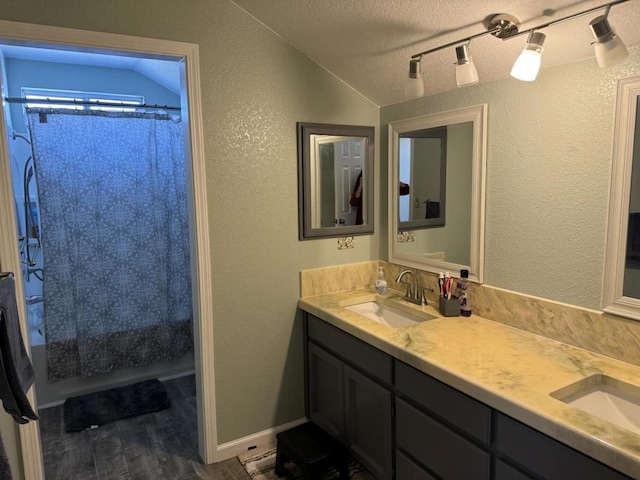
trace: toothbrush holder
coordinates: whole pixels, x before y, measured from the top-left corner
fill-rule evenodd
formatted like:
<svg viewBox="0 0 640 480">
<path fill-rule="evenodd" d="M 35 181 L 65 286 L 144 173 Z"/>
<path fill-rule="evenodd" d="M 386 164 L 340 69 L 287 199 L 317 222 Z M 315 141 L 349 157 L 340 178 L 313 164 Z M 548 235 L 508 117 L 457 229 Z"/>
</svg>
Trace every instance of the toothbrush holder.
<svg viewBox="0 0 640 480">
<path fill-rule="evenodd" d="M 460 315 L 460 299 L 456 298 L 448 299 L 443 298 L 445 297 L 439 297 L 439 310 L 441 314 L 446 317 L 452 317 Z"/>
</svg>

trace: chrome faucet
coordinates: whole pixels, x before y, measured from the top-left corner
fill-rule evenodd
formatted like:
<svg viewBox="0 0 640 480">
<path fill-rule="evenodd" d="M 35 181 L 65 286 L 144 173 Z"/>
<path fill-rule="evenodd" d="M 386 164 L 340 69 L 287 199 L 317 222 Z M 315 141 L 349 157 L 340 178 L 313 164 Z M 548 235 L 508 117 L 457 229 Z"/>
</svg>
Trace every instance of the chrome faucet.
<svg viewBox="0 0 640 480">
<path fill-rule="evenodd" d="M 406 293 L 404 299 L 410 302 L 418 305 L 422 305 L 423 299 L 418 283 L 416 275 L 413 271 L 409 270 L 403 270 L 399 275 L 396 280 L 396 282 L 401 283 L 405 283 L 407 286 Z M 402 281 L 404 277 L 410 273 L 411 278 L 411 282 Z"/>
</svg>

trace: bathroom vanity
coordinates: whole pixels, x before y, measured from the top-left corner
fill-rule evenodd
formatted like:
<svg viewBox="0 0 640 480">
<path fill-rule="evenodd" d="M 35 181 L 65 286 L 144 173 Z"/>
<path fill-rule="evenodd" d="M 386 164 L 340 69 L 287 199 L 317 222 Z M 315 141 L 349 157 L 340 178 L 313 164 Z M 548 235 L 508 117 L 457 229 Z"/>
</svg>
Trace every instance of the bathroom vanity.
<svg viewBox="0 0 640 480">
<path fill-rule="evenodd" d="M 551 394 L 594 375 L 604 374 L 631 384 L 640 380 L 640 368 L 475 316 L 442 318 L 432 306 L 422 307 L 403 302 L 400 293 L 391 291 L 383 298 L 375 295 L 370 288 L 303 298 L 298 305 L 305 313 L 306 378 L 307 416 L 349 448 L 350 452 L 380 480 L 454 479 L 538 480 L 543 479 L 619 480 L 640 477 L 640 435 L 571 406 Z M 371 300 L 428 320 L 399 328 L 387 326 L 347 308 Z"/>
</svg>

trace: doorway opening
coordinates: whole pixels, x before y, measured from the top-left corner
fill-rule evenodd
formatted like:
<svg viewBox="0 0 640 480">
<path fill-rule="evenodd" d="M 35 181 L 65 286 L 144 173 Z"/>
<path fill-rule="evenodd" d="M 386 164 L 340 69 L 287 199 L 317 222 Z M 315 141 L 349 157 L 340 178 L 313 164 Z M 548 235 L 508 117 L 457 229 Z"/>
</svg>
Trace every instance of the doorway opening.
<svg viewBox="0 0 640 480">
<path fill-rule="evenodd" d="M 197 425 L 199 453 L 205 464 L 216 461 L 216 437 L 212 362 L 203 362 L 202 358 L 213 358 L 209 316 L 210 266 L 204 178 L 204 163 L 201 139 L 201 117 L 199 107 L 199 84 L 197 76 L 197 47 L 193 45 L 162 41 L 148 48 L 147 52 L 131 52 L 128 45 L 135 44 L 130 37 L 116 36 L 86 32 L 88 37 L 87 42 L 92 48 L 69 47 L 61 44 L 29 42 L 29 53 L 25 50 L 29 32 L 20 24 L 15 24 L 15 34 L 22 39 L 0 39 L 6 62 L 25 69 L 36 68 L 38 62 L 54 64 L 54 69 L 102 69 L 123 70 L 130 79 L 124 79 L 122 85 L 133 83 L 133 73 L 155 84 L 158 91 L 163 89 L 173 93 L 176 102 L 155 101 L 157 105 L 176 103 L 181 107 L 184 124 L 185 163 L 191 255 L 191 278 L 193 286 L 193 323 L 195 354 L 191 358 L 191 370 L 195 372 L 197 418 L 192 425 Z M 38 197 L 33 198 L 29 183 L 23 181 L 29 174 L 29 168 L 23 165 L 22 172 L 13 176 L 23 178 L 16 184 L 23 187 L 20 193 L 14 182 L 13 196 L 3 194 L 0 216 L 8 224 L 14 227 L 0 235 L 3 245 L 14 243 L 13 248 L 3 248 L 0 254 L 3 268 L 17 272 L 18 296 L 25 299 L 26 308 L 20 305 L 22 322 L 28 324 L 28 330 L 37 332 L 41 326 L 38 305 L 42 303 L 36 294 L 29 291 L 46 272 L 46 266 L 39 264 L 41 257 L 40 228 Z M 5 102 L 7 98 L 14 97 L 9 90 L 14 77 L 11 68 L 3 68 L 2 91 L 6 106 L 4 120 L 7 136 L 0 141 L 5 159 L 0 158 L 0 176 L 8 177 L 16 165 L 21 154 L 32 155 L 29 132 L 19 131 L 10 108 L 22 110 L 22 105 Z M 43 478 L 35 465 L 40 464 L 39 435 L 37 429 L 20 430 L 26 478 Z M 37 40 L 70 37 L 72 31 L 50 27 L 37 27 L 39 31 L 32 38 Z M 179 376 L 189 372 L 189 363 L 168 373 L 163 378 Z M 153 76 L 154 65 L 162 65 L 165 69 L 155 82 L 148 77 Z M 45 405 L 40 400 L 40 386 L 35 385 L 39 405 Z M 174 69 L 176 75 L 167 75 L 166 67 Z M 38 362 L 31 342 L 32 360 Z M 85 86 L 86 91 L 106 90 Z M 30 319 L 29 310 L 35 311 L 35 319 Z M 131 379 L 120 380 L 116 382 L 130 383 Z M 95 45 L 100 45 L 104 50 L 95 49 Z M 8 38 L 13 33 L 9 27 Z M 161 373 L 151 375 L 163 377 Z"/>
</svg>

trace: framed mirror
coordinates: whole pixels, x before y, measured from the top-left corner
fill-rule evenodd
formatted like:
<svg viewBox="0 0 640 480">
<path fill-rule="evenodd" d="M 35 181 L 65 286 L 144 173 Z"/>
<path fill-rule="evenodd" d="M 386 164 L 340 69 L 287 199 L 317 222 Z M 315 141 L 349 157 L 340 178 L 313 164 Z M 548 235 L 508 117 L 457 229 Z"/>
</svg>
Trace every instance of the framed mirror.
<svg viewBox="0 0 640 480">
<path fill-rule="evenodd" d="M 395 263 L 436 273 L 448 271 L 454 276 L 459 275 L 461 269 L 468 269 L 470 281 L 483 282 L 485 193 L 486 165 L 486 137 L 487 105 L 483 104 L 456 110 L 396 121 L 389 123 L 389 261 Z M 401 146 L 408 139 L 412 142 L 421 142 L 423 138 L 438 138 L 439 144 L 431 146 L 430 154 L 422 153 L 421 158 L 433 158 L 431 166 L 420 174 L 408 177 L 401 171 L 406 147 Z M 409 178 L 408 193 L 413 189 L 421 195 L 416 194 L 409 205 L 409 210 L 419 210 L 418 216 L 426 218 L 412 219 L 405 223 L 406 213 L 401 213 L 402 197 L 407 196 L 407 178 Z M 421 202 L 438 200 L 440 213 L 434 207 L 430 213 Z M 443 151 L 439 156 L 434 153 L 439 149 Z"/>
<path fill-rule="evenodd" d="M 420 130 L 416 130 L 400 133 L 398 141 L 398 171 L 399 179 L 398 212 L 399 216 L 398 227 L 399 231 L 418 229 L 445 225 L 447 133 L 447 127 L 436 127 Z"/>
<path fill-rule="evenodd" d="M 603 311 L 633 319 L 640 320 L 640 77 L 618 80 L 610 192 L 603 286 Z"/>
<path fill-rule="evenodd" d="M 325 124 L 315 123 L 297 123 L 298 145 L 299 240 L 369 234 L 374 233 L 374 180 L 373 176 L 374 154 L 374 127 Z"/>
</svg>

